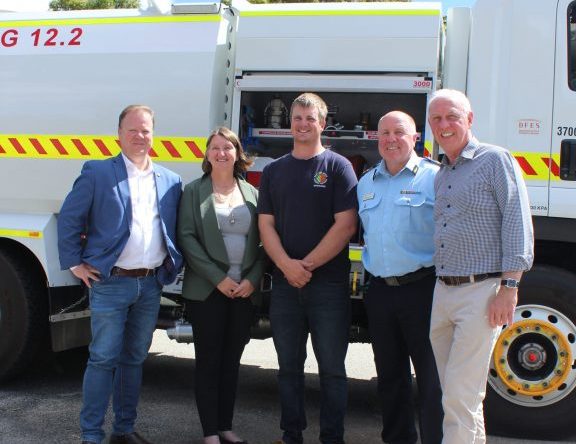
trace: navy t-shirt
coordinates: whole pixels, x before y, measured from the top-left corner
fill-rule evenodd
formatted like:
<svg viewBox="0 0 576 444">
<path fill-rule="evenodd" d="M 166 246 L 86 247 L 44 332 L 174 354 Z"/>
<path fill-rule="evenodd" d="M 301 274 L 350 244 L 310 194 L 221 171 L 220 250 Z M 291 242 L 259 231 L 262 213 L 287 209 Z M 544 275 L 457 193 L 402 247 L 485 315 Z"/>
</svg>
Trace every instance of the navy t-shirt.
<svg viewBox="0 0 576 444">
<path fill-rule="evenodd" d="M 351 164 L 345 157 L 327 150 L 310 159 L 298 159 L 288 154 L 274 161 L 264 168 L 259 189 L 258 213 L 274 215 L 275 227 L 285 251 L 292 259 L 302 259 L 316 247 L 334 223 L 334 214 L 357 207 L 356 189 L 357 179 Z M 337 256 L 313 272 L 314 276 L 338 279 L 347 278 L 350 269 L 347 245 Z"/>
</svg>

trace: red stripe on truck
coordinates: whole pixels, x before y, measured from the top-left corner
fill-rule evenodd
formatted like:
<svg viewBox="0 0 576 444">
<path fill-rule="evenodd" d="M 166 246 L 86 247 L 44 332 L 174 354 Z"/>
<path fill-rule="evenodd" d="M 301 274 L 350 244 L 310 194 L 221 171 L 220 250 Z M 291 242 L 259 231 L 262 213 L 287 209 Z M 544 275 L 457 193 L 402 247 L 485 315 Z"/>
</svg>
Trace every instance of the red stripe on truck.
<svg viewBox="0 0 576 444">
<path fill-rule="evenodd" d="M 81 141 L 82 140 L 76 139 L 72 139 L 73 144 L 75 145 L 77 149 L 82 155 L 87 156 L 90 154 Z"/>
<path fill-rule="evenodd" d="M 162 141 L 162 143 L 172 157 L 177 158 L 181 158 L 181 156 L 174 146 L 170 141 Z"/>
<path fill-rule="evenodd" d="M 19 154 L 26 154 L 26 152 L 20 143 L 16 138 L 9 138 L 9 140 L 13 146 Z"/>
<path fill-rule="evenodd" d="M 525 157 L 519 156 L 515 156 L 515 157 L 521 168 L 526 175 L 532 176 L 537 175 L 537 173 L 529 163 L 526 159 Z"/>
<path fill-rule="evenodd" d="M 47 153 L 41 144 L 38 140 L 34 138 L 30 138 L 29 140 L 39 154 L 44 155 L 48 154 Z"/>
</svg>

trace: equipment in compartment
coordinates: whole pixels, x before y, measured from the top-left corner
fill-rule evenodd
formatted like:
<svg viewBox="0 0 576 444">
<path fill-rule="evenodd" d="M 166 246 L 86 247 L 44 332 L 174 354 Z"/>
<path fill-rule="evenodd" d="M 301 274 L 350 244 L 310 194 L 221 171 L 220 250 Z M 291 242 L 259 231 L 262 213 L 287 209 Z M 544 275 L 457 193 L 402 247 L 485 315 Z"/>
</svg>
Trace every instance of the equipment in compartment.
<svg viewBox="0 0 576 444">
<path fill-rule="evenodd" d="M 265 123 L 266 127 L 278 129 L 288 127 L 288 110 L 286 106 L 278 94 L 275 94 L 273 98 L 266 106 L 264 111 Z"/>
</svg>

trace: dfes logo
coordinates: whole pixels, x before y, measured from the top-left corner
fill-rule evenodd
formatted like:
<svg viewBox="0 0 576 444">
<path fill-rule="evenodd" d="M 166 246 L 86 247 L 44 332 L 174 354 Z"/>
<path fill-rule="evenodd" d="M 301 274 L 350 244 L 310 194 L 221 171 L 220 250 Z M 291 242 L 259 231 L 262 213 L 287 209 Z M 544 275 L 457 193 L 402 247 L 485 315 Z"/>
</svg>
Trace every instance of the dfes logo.
<svg viewBox="0 0 576 444">
<path fill-rule="evenodd" d="M 315 186 L 325 186 L 325 183 L 326 185 L 328 179 L 328 175 L 324 172 L 317 172 L 314 176 L 314 180 Z"/>
</svg>

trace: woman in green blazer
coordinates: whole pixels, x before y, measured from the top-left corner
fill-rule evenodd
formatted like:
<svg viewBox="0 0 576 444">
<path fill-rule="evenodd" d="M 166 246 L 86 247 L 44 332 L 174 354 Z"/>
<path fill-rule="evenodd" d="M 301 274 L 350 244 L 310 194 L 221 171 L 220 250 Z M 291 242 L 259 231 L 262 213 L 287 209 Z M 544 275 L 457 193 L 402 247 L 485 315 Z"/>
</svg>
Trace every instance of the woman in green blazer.
<svg viewBox="0 0 576 444">
<path fill-rule="evenodd" d="M 220 127 L 209 136 L 202 168 L 205 174 L 185 187 L 180 204 L 177 235 L 180 248 L 186 261 L 182 296 L 189 300 L 186 311 L 193 327 L 196 358 L 196 372 L 195 385 L 196 401 L 204 434 L 204 444 L 245 443 L 231 430 L 240 360 L 249 336 L 253 315 L 252 298 L 259 287 L 265 264 L 265 256 L 261 246 L 257 225 L 257 190 L 240 177 L 251 164 L 244 152 L 236 134 L 224 127 Z"/>
</svg>

